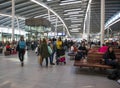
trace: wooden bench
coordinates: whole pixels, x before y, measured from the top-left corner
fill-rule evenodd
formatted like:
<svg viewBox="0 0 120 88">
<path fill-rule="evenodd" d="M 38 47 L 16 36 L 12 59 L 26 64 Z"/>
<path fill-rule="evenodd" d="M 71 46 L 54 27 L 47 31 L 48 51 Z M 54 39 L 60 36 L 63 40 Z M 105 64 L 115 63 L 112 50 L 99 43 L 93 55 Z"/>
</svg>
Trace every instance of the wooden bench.
<svg viewBox="0 0 120 88">
<path fill-rule="evenodd" d="M 84 60 L 79 61 L 75 61 L 74 64 L 74 66 L 87 67 L 92 68 L 90 67 L 94 68 L 107 69 L 112 69 L 112 66 L 105 65 L 103 62 L 103 54 L 99 53 L 101 54 L 97 53 L 91 53 L 87 55 L 89 56 L 88 57 L 86 62 L 82 61 Z"/>
<path fill-rule="evenodd" d="M 95 63 L 95 64 L 87 62 L 79 61 L 75 61 L 74 64 L 74 66 L 86 67 L 99 68 L 108 69 L 112 69 L 112 66 L 105 65 L 103 64 Z"/>
<path fill-rule="evenodd" d="M 116 53 L 120 53 L 120 49 L 114 49 L 115 54 Z"/>
</svg>

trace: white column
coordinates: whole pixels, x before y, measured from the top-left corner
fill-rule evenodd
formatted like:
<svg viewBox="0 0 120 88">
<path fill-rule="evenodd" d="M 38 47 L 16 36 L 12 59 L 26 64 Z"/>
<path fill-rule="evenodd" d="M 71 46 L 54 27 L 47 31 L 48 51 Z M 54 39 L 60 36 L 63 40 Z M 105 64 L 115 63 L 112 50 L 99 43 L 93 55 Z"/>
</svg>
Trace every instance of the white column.
<svg viewBox="0 0 120 88">
<path fill-rule="evenodd" d="M 0 41 L 2 41 L 2 29 L 0 29 L 1 30 L 0 33 Z"/>
<path fill-rule="evenodd" d="M 57 28 L 58 22 L 58 18 L 56 16 L 56 20 L 55 31 L 56 35 L 57 33 Z M 57 38 L 57 35 L 56 36 Z"/>
<path fill-rule="evenodd" d="M 63 33 L 65 33 L 65 29 L 63 24 L 63 29 L 62 38 L 64 36 Z"/>
<path fill-rule="evenodd" d="M 109 40 L 110 35 L 109 37 L 109 31 L 110 29 L 108 27 L 107 32 L 107 36 Z"/>
<path fill-rule="evenodd" d="M 90 39 L 89 40 L 90 33 L 90 20 L 91 10 L 89 6 L 88 14 L 87 18 L 88 16 L 88 20 L 87 25 L 88 23 L 87 28 L 87 39 L 89 43 Z"/>
<path fill-rule="evenodd" d="M 105 0 L 101 0 L 101 47 L 104 42 L 104 34 L 105 22 Z"/>
<path fill-rule="evenodd" d="M 16 1 L 12 0 L 12 40 L 14 40 L 14 25 L 15 13 L 15 2 Z"/>
<path fill-rule="evenodd" d="M 20 25 L 19 26 L 19 21 L 18 17 L 16 17 L 17 23 L 17 27 L 19 31 L 19 35 L 21 35 L 21 31 L 19 27 Z"/>
<path fill-rule="evenodd" d="M 48 9 L 48 19 L 50 22 L 50 11 Z"/>
</svg>

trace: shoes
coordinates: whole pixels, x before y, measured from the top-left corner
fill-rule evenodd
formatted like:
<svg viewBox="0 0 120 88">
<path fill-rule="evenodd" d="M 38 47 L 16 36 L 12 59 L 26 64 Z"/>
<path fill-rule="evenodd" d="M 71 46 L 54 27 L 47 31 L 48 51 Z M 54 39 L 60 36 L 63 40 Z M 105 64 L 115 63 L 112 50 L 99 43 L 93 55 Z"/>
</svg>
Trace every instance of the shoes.
<svg viewBox="0 0 120 88">
<path fill-rule="evenodd" d="M 53 63 L 51 63 L 51 65 L 56 65 Z"/>
</svg>

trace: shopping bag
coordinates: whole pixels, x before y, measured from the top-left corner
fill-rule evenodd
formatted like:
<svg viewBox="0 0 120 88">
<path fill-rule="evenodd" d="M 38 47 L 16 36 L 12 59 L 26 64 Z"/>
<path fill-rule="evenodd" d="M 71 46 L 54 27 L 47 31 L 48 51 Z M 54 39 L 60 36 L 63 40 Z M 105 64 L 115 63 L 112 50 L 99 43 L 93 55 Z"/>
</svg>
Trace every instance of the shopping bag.
<svg viewBox="0 0 120 88">
<path fill-rule="evenodd" d="M 38 63 L 41 64 L 42 64 L 43 60 L 41 55 L 39 55 L 38 58 Z"/>
<path fill-rule="evenodd" d="M 50 55 L 53 53 L 53 52 L 50 46 L 48 46 L 48 51 Z"/>
<path fill-rule="evenodd" d="M 38 47 L 36 47 L 35 52 L 36 54 L 38 51 Z"/>
</svg>

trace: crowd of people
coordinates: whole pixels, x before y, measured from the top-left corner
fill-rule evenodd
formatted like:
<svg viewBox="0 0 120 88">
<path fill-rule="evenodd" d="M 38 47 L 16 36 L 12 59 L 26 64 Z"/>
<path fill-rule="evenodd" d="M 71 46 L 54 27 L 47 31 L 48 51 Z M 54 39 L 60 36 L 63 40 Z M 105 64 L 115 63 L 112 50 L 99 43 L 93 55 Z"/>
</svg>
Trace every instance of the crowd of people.
<svg viewBox="0 0 120 88">
<path fill-rule="evenodd" d="M 33 41 L 29 41 L 27 40 L 25 41 L 23 36 L 21 36 L 19 41 L 18 42 L 14 41 L 10 43 L 10 42 L 7 41 L 6 43 L 2 42 L 0 42 L 0 47 L 5 47 L 5 50 L 10 52 L 10 54 L 17 52 L 18 52 L 19 59 L 23 68 L 24 64 L 24 58 L 25 50 L 30 50 L 35 51 L 38 57 L 40 62 L 39 61 L 40 66 L 43 66 L 43 62 L 45 59 L 46 63 L 46 66 L 47 68 L 50 62 L 50 65 L 58 65 L 60 61 L 65 63 L 66 64 L 65 56 L 65 52 L 68 52 L 76 54 L 75 56 L 75 60 L 87 59 L 87 56 L 90 51 L 91 53 L 91 47 L 96 45 L 100 46 L 99 45 L 100 42 L 96 43 L 92 42 L 88 42 L 85 39 L 80 42 L 77 42 L 70 40 L 65 39 L 64 42 L 60 37 L 56 39 L 57 38 L 48 38 L 50 39 L 44 38 L 39 40 Z M 103 59 L 106 65 L 109 65 L 116 69 L 115 71 L 114 73 L 116 74 L 115 72 L 120 72 L 120 64 L 117 59 L 114 50 L 114 48 L 120 48 L 120 46 L 119 42 L 106 42 L 105 44 L 96 51 L 95 52 L 99 53 L 103 53 Z M 117 74 L 117 78 L 120 78 L 120 75 L 118 75 Z M 60 60 L 58 59 L 63 58 Z M 55 60 L 54 60 L 54 56 L 55 58 Z M 57 62 L 53 62 L 55 61 L 56 61 Z"/>
</svg>

